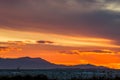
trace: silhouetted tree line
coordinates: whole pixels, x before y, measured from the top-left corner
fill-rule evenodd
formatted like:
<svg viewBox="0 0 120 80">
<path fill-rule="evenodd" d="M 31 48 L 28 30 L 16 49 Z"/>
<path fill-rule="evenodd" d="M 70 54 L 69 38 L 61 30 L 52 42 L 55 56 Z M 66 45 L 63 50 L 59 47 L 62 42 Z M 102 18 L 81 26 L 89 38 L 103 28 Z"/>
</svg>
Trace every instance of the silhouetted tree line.
<svg viewBox="0 0 120 80">
<path fill-rule="evenodd" d="M 120 77 L 117 77 L 117 76 L 113 78 L 107 77 L 99 77 L 95 76 L 91 78 L 87 78 L 89 79 L 86 78 L 86 79 L 73 77 L 73 78 L 70 79 L 72 80 L 120 80 Z"/>
<path fill-rule="evenodd" d="M 18 75 L 14 76 L 0 76 L 0 80 L 57 80 L 55 79 L 47 79 L 49 78 L 45 75 L 39 75 L 35 76 L 27 75 L 25 76 Z"/>
<path fill-rule="evenodd" d="M 0 76 L 0 80 L 60 80 L 58 79 L 50 79 L 45 75 L 38 75 L 34 76 L 28 75 L 25 76 L 17 75 L 15 76 Z M 87 79 L 88 78 L 84 79 L 81 77 L 78 78 L 74 77 L 68 80 L 120 80 L 120 77 L 117 77 L 117 76 L 113 78 L 101 77 L 94 76 L 94 77 Z"/>
</svg>

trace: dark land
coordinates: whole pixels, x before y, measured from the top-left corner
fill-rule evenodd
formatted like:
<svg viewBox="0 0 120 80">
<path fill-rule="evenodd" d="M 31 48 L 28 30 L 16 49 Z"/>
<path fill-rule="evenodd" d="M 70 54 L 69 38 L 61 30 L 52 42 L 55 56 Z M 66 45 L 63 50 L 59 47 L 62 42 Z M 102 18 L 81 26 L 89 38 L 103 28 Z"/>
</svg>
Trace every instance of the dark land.
<svg viewBox="0 0 120 80">
<path fill-rule="evenodd" d="M 51 63 L 43 59 L 39 58 L 35 58 L 23 57 L 24 58 L 11 59 L 7 58 L 7 59 L 0 58 L 0 80 L 120 80 L 120 70 L 112 69 L 102 66 L 97 66 L 89 64 L 85 64 L 72 66 L 58 65 Z"/>
</svg>

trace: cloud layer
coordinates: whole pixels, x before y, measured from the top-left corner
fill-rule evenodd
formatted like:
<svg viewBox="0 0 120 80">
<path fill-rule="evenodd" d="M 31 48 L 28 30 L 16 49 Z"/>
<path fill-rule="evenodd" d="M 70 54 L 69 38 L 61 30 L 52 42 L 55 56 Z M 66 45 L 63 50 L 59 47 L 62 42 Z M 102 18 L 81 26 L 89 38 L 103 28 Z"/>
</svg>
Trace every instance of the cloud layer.
<svg viewBox="0 0 120 80">
<path fill-rule="evenodd" d="M 115 55 L 119 53 L 119 51 L 116 52 L 116 51 L 109 50 L 105 49 L 107 50 L 97 49 L 95 50 L 74 50 L 64 51 L 60 51 L 60 53 L 65 54 L 75 54 L 79 55 L 86 54 L 101 54 L 99 55 L 104 54 L 109 54 L 113 55 L 114 54 Z"/>
<path fill-rule="evenodd" d="M 37 43 L 42 44 L 51 44 L 55 43 L 51 41 L 39 40 L 41 41 L 37 41 Z"/>
<path fill-rule="evenodd" d="M 118 5 L 120 2 L 119 0 L 75 0 L 10 0 L 12 1 L 6 0 L 0 0 L 0 10 L 1 8 L 0 15 L 0 28 L 4 28 L 16 30 L 29 31 L 47 32 L 50 33 L 57 33 L 62 34 L 80 36 L 78 35 L 93 36 L 105 37 L 117 40 L 119 40 L 118 34 L 120 34 L 120 19 L 119 10 L 113 10 L 112 7 L 115 9 Z"/>
</svg>

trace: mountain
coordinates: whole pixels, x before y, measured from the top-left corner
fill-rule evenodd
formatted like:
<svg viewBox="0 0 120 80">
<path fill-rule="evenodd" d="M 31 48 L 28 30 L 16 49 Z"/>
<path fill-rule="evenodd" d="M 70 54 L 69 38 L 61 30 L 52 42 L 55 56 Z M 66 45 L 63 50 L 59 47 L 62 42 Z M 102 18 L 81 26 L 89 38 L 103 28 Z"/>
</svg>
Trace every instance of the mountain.
<svg viewBox="0 0 120 80">
<path fill-rule="evenodd" d="M 97 66 L 90 64 L 83 64 L 79 65 L 69 66 L 69 67 L 77 69 L 109 69 L 109 68 L 102 66 Z"/>
<path fill-rule="evenodd" d="M 11 59 L 8 58 L 6 59 L 1 58 L 0 61 L 0 69 L 15 69 L 19 68 L 24 69 L 47 69 L 51 68 L 49 69 L 54 68 L 59 67 L 59 66 L 49 62 L 40 58 L 36 58 L 22 57 L 23 58 Z"/>
<path fill-rule="evenodd" d="M 106 68 L 101 66 L 97 66 L 88 64 L 80 65 L 71 66 L 59 65 L 51 63 L 45 60 L 40 58 L 35 58 L 24 57 L 20 58 L 14 59 L 5 58 L 7 59 L 1 58 L 0 59 L 0 69 L 18 69 L 16 68 L 25 69 L 55 69 L 59 68 L 57 69 L 62 68 L 66 68 L 64 69 L 68 68 L 66 69 L 70 68 L 69 69 L 73 68 L 76 69 L 74 68 L 81 69 L 108 69 Z"/>
</svg>

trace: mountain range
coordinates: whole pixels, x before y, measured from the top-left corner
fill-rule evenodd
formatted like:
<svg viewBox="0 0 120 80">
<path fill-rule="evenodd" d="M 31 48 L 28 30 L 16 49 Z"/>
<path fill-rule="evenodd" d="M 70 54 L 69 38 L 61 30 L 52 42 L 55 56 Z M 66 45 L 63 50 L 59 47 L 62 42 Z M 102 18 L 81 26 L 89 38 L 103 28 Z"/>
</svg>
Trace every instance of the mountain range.
<svg viewBox="0 0 120 80">
<path fill-rule="evenodd" d="M 18 68 L 23 69 L 72 69 L 70 68 L 77 69 L 75 68 L 80 69 L 108 69 L 108 68 L 101 66 L 97 66 L 89 64 L 85 64 L 70 66 L 63 65 L 59 65 L 52 63 L 51 63 L 41 58 L 33 58 L 27 57 L 23 57 L 21 58 L 12 59 L 8 58 L 0 58 L 0 69 L 20 69 Z"/>
</svg>

